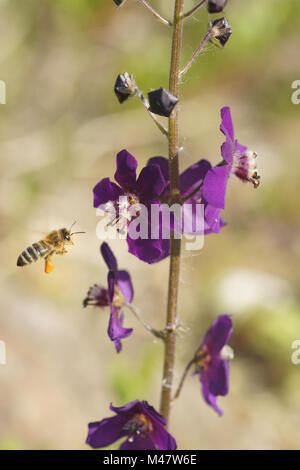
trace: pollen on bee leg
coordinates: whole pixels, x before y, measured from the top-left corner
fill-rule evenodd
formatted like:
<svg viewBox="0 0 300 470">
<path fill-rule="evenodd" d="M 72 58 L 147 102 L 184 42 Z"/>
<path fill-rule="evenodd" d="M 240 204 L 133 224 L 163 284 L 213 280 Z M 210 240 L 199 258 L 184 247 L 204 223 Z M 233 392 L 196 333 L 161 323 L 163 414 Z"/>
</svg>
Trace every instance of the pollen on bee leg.
<svg viewBox="0 0 300 470">
<path fill-rule="evenodd" d="M 54 268 L 54 264 L 49 260 L 45 260 L 45 272 L 46 274 L 50 274 Z"/>
</svg>

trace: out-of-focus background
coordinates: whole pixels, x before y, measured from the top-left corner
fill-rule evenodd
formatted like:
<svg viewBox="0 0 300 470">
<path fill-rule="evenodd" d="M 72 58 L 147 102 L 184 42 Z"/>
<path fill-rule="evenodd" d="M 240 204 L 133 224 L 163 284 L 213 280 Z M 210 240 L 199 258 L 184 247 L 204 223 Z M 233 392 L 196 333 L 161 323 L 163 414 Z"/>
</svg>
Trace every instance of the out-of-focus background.
<svg viewBox="0 0 300 470">
<path fill-rule="evenodd" d="M 126 147 L 138 160 L 141 168 L 150 156 L 167 154 L 166 143 L 136 99 L 119 106 L 112 90 L 118 72 L 131 72 L 144 92 L 168 85 L 168 69 L 171 37 L 168 28 L 158 22 L 135 0 L 127 0 L 123 8 L 117 9 L 111 0 L 0 0 L 0 78 L 7 84 L 7 104 L 0 106 L 0 151 L 1 185 L 0 208 L 1 261 L 0 268 L 1 288 L 0 340 L 6 343 L 7 365 L 0 365 L 0 445 L 2 449 L 84 449 L 88 423 L 110 415 L 109 404 L 120 405 L 136 398 L 145 399 L 158 408 L 162 366 L 162 346 L 143 331 L 130 312 L 126 312 L 125 325 L 135 328 L 134 334 L 123 342 L 123 352 L 117 356 L 107 335 L 108 311 L 81 308 L 89 285 L 106 282 L 106 268 L 99 254 L 100 241 L 96 237 L 97 218 L 92 203 L 92 187 L 103 177 L 114 175 L 116 152 Z M 228 224 L 219 235 L 206 236 L 203 250 L 195 255 L 183 253 L 179 312 L 184 329 L 179 338 L 175 376 L 177 381 L 208 326 L 220 313 L 231 313 L 235 325 L 231 343 L 235 350 L 235 359 L 231 365 L 230 394 L 218 400 L 225 415 L 221 418 L 203 402 L 197 377 L 189 377 L 182 395 L 174 405 L 170 427 L 181 449 L 288 449 L 300 447 L 300 366 L 292 363 L 292 342 L 300 339 L 299 200 L 299 127 L 300 105 L 291 104 L 292 82 L 299 79 L 300 0 L 229 0 L 226 15 L 234 33 L 223 51 L 209 45 L 183 80 L 181 91 L 181 169 L 204 157 L 218 163 L 223 137 L 219 130 L 221 106 L 230 105 L 239 141 L 257 152 L 262 184 L 257 190 L 231 177 L 224 216 Z M 128 253 L 125 241 L 115 241 L 110 244 L 118 257 L 120 267 L 131 272 L 135 288 L 134 304 L 151 324 L 162 328 L 165 316 L 168 260 L 148 267 Z M 75 219 L 77 230 L 86 230 L 87 234 L 78 236 L 67 257 L 55 257 L 55 270 L 47 277 L 43 272 L 43 262 L 17 269 L 16 261 L 20 252 L 52 229 L 70 225 Z M 208 16 L 204 8 L 185 23 L 183 61 L 187 61 L 207 29 Z M 154 1 L 150 3 L 168 18 L 173 7 L 174 0 Z M 185 0 L 187 9 L 197 2 Z"/>
</svg>

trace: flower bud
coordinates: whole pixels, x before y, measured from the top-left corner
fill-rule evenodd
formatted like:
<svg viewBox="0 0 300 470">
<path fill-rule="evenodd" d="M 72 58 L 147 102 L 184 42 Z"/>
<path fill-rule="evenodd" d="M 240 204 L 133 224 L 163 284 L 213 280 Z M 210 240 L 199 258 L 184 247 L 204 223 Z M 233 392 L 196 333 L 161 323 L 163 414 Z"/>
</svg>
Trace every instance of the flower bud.
<svg viewBox="0 0 300 470">
<path fill-rule="evenodd" d="M 134 96 L 137 92 L 137 86 L 132 75 L 130 75 L 126 72 L 123 74 L 119 74 L 116 80 L 114 87 L 114 91 L 120 103 L 122 103 L 127 100 L 130 96 Z"/>
<path fill-rule="evenodd" d="M 221 48 L 223 48 L 228 40 L 232 33 L 231 27 L 230 26 L 226 18 L 222 17 L 211 22 L 210 26 L 211 28 L 211 37 L 210 39 L 212 43 Z"/>
<path fill-rule="evenodd" d="M 118 7 L 123 5 L 124 4 L 126 0 L 113 0 L 114 2 Z"/>
<path fill-rule="evenodd" d="M 149 109 L 152 113 L 163 116 L 168 117 L 170 116 L 172 111 L 179 100 L 170 92 L 163 88 L 152 91 L 148 93 L 149 102 L 150 106 Z"/>
<path fill-rule="evenodd" d="M 208 6 L 207 4 L 208 12 L 211 13 L 217 13 L 222 12 L 225 7 L 227 3 L 227 0 L 208 0 Z"/>
</svg>

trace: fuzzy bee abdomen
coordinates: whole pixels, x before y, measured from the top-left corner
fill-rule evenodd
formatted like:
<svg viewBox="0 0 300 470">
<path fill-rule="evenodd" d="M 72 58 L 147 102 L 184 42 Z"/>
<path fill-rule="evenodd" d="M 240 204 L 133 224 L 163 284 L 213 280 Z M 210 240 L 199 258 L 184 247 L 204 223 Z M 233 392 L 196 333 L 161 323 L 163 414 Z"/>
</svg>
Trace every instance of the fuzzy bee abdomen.
<svg viewBox="0 0 300 470">
<path fill-rule="evenodd" d="M 36 262 L 38 259 L 44 257 L 48 252 L 49 254 L 50 248 L 48 244 L 47 244 L 42 240 L 36 243 L 35 243 L 22 252 L 18 258 L 17 262 L 17 266 L 21 267 L 33 263 L 31 262 Z"/>
</svg>

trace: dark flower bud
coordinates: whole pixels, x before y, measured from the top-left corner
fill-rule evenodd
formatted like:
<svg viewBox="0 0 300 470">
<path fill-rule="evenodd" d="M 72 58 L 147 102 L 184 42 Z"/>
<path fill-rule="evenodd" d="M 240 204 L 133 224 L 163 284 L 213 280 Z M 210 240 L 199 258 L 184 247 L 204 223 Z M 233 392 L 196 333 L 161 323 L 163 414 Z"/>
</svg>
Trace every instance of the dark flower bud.
<svg viewBox="0 0 300 470">
<path fill-rule="evenodd" d="M 122 6 L 125 2 L 127 0 L 113 0 L 116 5 L 118 6 Z"/>
<path fill-rule="evenodd" d="M 207 4 L 208 12 L 211 13 L 217 13 L 222 12 L 225 7 L 227 3 L 227 0 L 208 0 L 208 6 Z"/>
<path fill-rule="evenodd" d="M 122 103 L 127 100 L 130 96 L 134 96 L 137 92 L 137 86 L 132 75 L 130 75 L 126 72 L 123 74 L 119 74 L 116 80 L 114 87 L 114 91 L 120 103 Z"/>
<path fill-rule="evenodd" d="M 223 48 L 228 40 L 232 33 L 232 30 L 226 18 L 224 17 L 215 20 L 211 22 L 210 27 L 211 25 L 211 42 L 212 42 L 216 45 L 221 48 Z"/>
<path fill-rule="evenodd" d="M 160 88 L 160 89 L 152 91 L 148 93 L 149 102 L 150 106 L 149 109 L 152 113 L 163 116 L 168 117 L 170 116 L 172 111 L 179 100 L 171 93 L 164 88 Z"/>
</svg>

